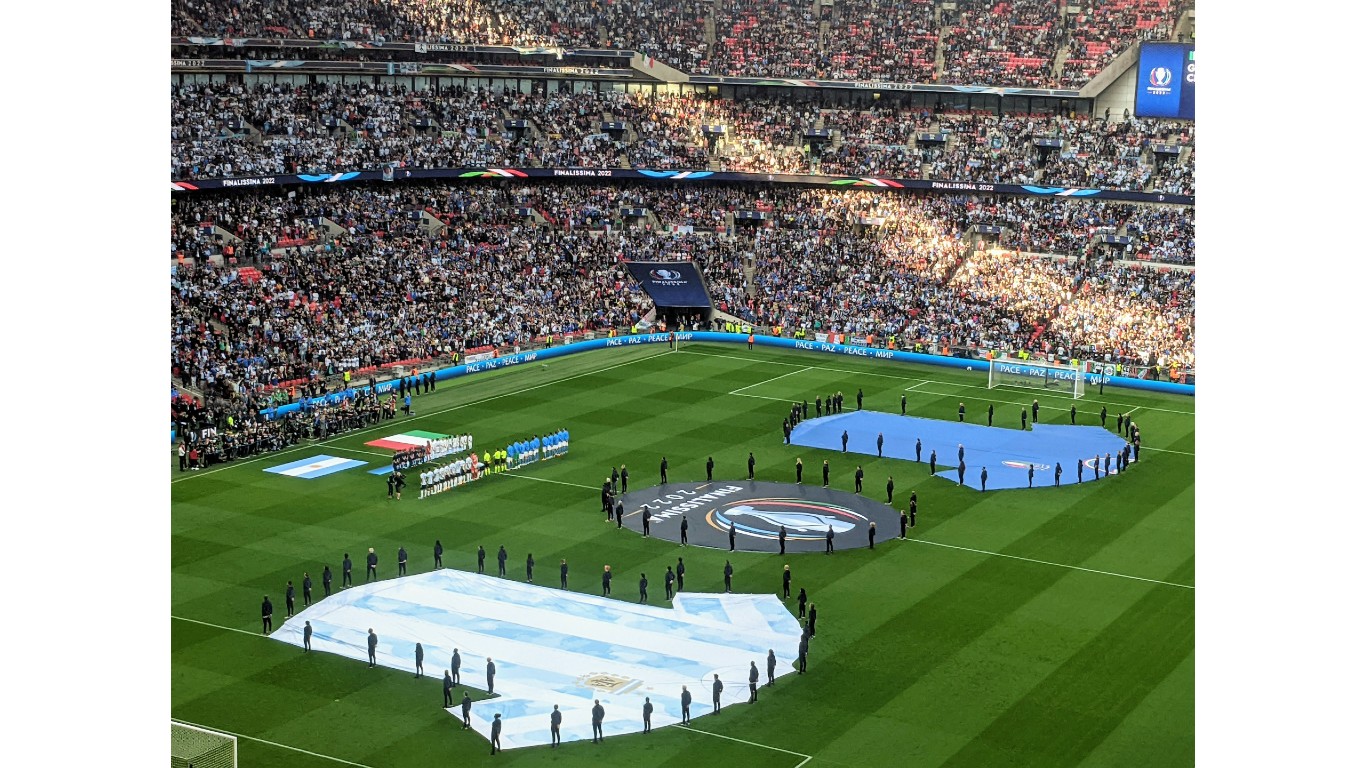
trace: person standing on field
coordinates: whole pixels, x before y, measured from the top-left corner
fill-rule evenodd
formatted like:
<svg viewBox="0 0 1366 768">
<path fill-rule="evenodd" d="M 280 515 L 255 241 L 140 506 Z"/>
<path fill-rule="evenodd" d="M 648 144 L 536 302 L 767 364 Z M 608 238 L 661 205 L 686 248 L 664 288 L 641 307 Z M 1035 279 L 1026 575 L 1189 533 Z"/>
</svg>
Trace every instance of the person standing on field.
<svg viewBox="0 0 1366 768">
<path fill-rule="evenodd" d="M 598 699 L 595 699 L 593 707 L 591 711 L 592 735 L 592 739 L 593 743 L 599 743 L 604 739 L 602 726 L 605 716 L 605 711 Z"/>
</svg>

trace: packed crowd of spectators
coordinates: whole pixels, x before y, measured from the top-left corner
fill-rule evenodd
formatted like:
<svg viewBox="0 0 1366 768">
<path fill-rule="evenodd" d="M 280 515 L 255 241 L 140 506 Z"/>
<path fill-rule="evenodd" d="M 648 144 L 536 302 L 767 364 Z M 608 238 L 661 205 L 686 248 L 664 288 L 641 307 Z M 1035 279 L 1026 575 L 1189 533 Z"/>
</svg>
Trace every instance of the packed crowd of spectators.
<svg viewBox="0 0 1366 768">
<path fill-rule="evenodd" d="M 837 148 L 833 142 L 826 144 L 818 158 L 817 172 L 914 178 L 921 176 L 922 164 L 928 161 L 926 151 L 917 145 L 916 136 L 917 132 L 928 132 L 935 123 L 928 111 L 875 108 L 866 111 L 850 110 L 826 110 L 823 114 L 823 127 L 838 132 L 841 140 Z"/>
<path fill-rule="evenodd" d="M 951 143 L 935 155 L 925 176 L 940 179 L 960 179 L 984 182 L 1019 183 L 1034 183 L 1039 152 L 1034 143 L 1035 134 L 1047 131 L 1052 122 L 1049 118 L 1038 118 L 1027 116 L 1008 116 L 965 115 L 961 116 L 945 116 L 939 123 L 942 130 L 952 133 Z"/>
<path fill-rule="evenodd" d="M 616 94 L 600 94 L 593 92 L 548 94 L 514 94 L 505 102 L 504 111 L 511 119 L 526 119 L 534 122 L 541 134 L 541 140 L 533 143 L 531 151 L 536 159 L 534 164 L 544 167 L 621 167 L 627 144 L 602 130 L 604 110 L 614 102 Z"/>
<path fill-rule="evenodd" d="M 510 98 L 484 89 L 466 91 L 461 87 L 411 91 L 395 85 L 319 84 L 305 86 L 259 83 L 248 86 L 225 83 L 176 85 L 172 92 L 172 178 L 182 179 L 374 169 L 387 165 L 414 168 L 531 164 L 537 156 L 529 140 L 521 140 L 503 127 L 502 109 Z"/>
<path fill-rule="evenodd" d="M 1064 63 L 1057 87 L 1078 88 L 1084 85 L 1133 43 L 1145 40 L 1168 40 L 1177 19 L 1176 9 L 1171 0 L 1080 0 L 1081 13 L 1071 17 L 1069 54 Z"/>
<path fill-rule="evenodd" d="M 1008 237 L 997 248 L 970 251 L 961 235 L 967 223 L 1004 223 L 1008 230 L 1032 223 L 1031 229 L 1078 226 L 1093 235 L 1108 228 L 1121 233 L 1142 220 L 1155 229 L 1161 216 L 1179 225 L 1175 209 L 1084 201 L 1080 206 L 1055 200 L 1000 198 L 974 202 L 943 197 L 921 198 L 865 192 L 842 193 L 782 191 L 774 196 L 779 228 L 755 237 L 757 297 L 739 313 L 754 323 L 919 340 L 931 346 L 982 346 L 999 350 L 1032 348 L 1061 355 L 1081 354 L 1148 365 L 1179 359 L 1181 365 L 1194 365 L 1189 329 L 1193 323 L 1193 273 L 1166 271 L 1117 261 L 1023 257 Z M 1115 309 L 1117 322 L 1128 323 L 1113 343 L 1102 334 L 1072 329 L 1072 316 L 1091 301 Z M 1073 306 L 1061 332 L 1048 336 L 1055 314 Z M 1154 318 L 1172 319 L 1184 312 L 1178 331 L 1166 332 Z"/>
<path fill-rule="evenodd" d="M 231 262 L 219 267 L 202 258 L 179 265 L 172 282 L 173 364 L 203 385 L 227 378 L 247 389 L 339 370 L 348 363 L 358 368 L 401 360 L 448 356 L 452 350 L 489 344 L 519 344 L 537 335 L 632 324 L 643 314 L 641 294 L 626 287 L 625 271 L 599 249 L 581 247 L 595 240 L 583 233 L 528 227 L 514 213 L 526 201 L 519 191 L 499 188 L 463 189 L 350 188 L 288 198 L 263 195 L 188 198 L 176 207 L 172 247 L 189 248 L 179 234 L 212 223 L 234 233 L 245 222 L 261 241 L 276 237 L 295 222 L 323 218 L 338 225 L 312 240 L 266 251 L 243 249 L 259 267 L 259 277 L 248 279 Z M 421 212 L 429 208 L 441 213 L 448 226 L 433 233 Z M 203 254 L 203 239 L 192 242 Z"/>
<path fill-rule="evenodd" d="M 1065 15 L 1055 0 L 958 0 L 956 10 L 941 9 L 937 23 L 933 0 L 840 0 L 831 6 L 798 0 L 643 0 L 639 1 L 561 0 L 551 3 L 522 0 L 424 0 L 420 2 L 363 2 L 356 0 L 321 0 L 300 5 L 262 0 L 172 0 L 172 33 L 181 36 L 249 37 L 397 42 L 401 41 L 580 49 L 608 48 L 633 50 L 687 72 L 736 76 L 804 78 L 1079 88 L 1128 46 L 1141 40 L 1170 38 L 1178 7 L 1170 0 L 1080 0 L 1080 14 Z M 943 70 L 936 71 L 936 49 L 943 31 Z M 1064 47 L 1067 53 L 1060 73 L 1054 75 L 1055 59 Z M 705 32 L 710 19 L 716 40 L 709 46 Z"/>
<path fill-rule="evenodd" d="M 1031 87 L 1046 87 L 1054 81 L 1053 72 L 1057 52 L 1066 39 L 1058 3 L 1054 0 L 959 0 L 956 11 L 944 11 L 940 21 L 948 30 L 944 40 L 944 67 L 938 82 L 958 84 L 994 84 L 1003 83 Z"/>
<path fill-rule="evenodd" d="M 526 345 L 546 335 L 633 325 L 650 313 L 649 299 L 630 281 L 623 259 L 695 260 L 719 308 L 758 325 L 919 340 L 930 345 L 972 345 L 1103 355 L 1150 365 L 1158 358 L 1192 364 L 1193 272 L 1165 271 L 1099 256 L 1087 243 L 1097 233 L 1134 236 L 1134 251 L 1190 263 L 1193 229 L 1189 209 L 1053 199 L 961 198 L 868 191 L 638 185 L 535 185 L 507 182 L 489 186 L 346 187 L 304 191 L 291 198 L 260 192 L 178 198 L 173 217 L 172 247 L 187 257 L 172 274 L 171 368 L 183 386 L 227 396 L 271 396 L 270 386 L 405 360 L 449 359 L 450 353 L 487 344 Z M 973 250 L 966 234 L 975 222 L 1004 226 L 999 248 Z M 736 210 L 765 211 L 766 225 L 723 227 Z M 645 207 L 659 227 L 629 227 L 622 210 Z M 240 240 L 232 256 L 212 234 L 221 230 Z M 551 226 L 535 226 L 524 214 L 530 208 Z M 1068 258 L 1032 257 L 1027 252 L 1060 253 Z"/>
<path fill-rule="evenodd" d="M 1149 267 L 1127 267 L 1111 263 L 1098 267 L 1082 266 L 1074 279 L 1076 287 L 1068 301 L 1061 305 L 1045 331 L 1043 340 L 1057 348 L 1061 354 L 1109 358 L 1122 363 L 1193 369 L 1195 365 L 1193 338 L 1195 321 L 1194 306 L 1195 271 L 1162 270 Z"/>
<path fill-rule="evenodd" d="M 1174 122 L 1133 118 L 1115 122 L 1084 117 L 963 115 L 942 117 L 939 126 L 954 133 L 953 146 L 934 155 L 926 175 L 931 178 L 1020 183 L 1041 183 L 1059 186 L 1169 192 L 1194 186 L 1191 166 L 1176 160 L 1157 163 L 1151 152 L 1152 143 L 1183 143 L 1190 135 Z M 1037 147 L 1035 139 L 1054 139 L 1063 141 L 1062 147 Z"/>
<path fill-rule="evenodd" d="M 722 0 L 714 5 L 715 41 L 712 50 L 709 73 L 748 77 L 777 77 L 826 78 L 831 65 L 830 52 L 821 45 L 819 20 L 810 0 Z"/>
<path fill-rule="evenodd" d="M 835 17 L 824 42 L 831 55 L 827 78 L 838 80 L 865 80 L 907 82 L 931 82 L 935 79 L 936 49 L 940 31 L 934 20 L 934 3 L 930 0 L 868 0 L 864 2 L 841 0 L 834 7 Z"/>
<path fill-rule="evenodd" d="M 1193 128 L 1171 121 L 1023 115 L 937 115 L 905 108 L 819 108 L 806 102 L 607 92 L 529 94 L 458 87 L 411 91 L 392 85 L 328 84 L 297 86 L 259 82 L 249 86 L 227 83 L 178 85 L 173 88 L 172 177 L 178 179 L 369 170 L 385 166 L 408 168 L 507 166 L 708 169 L 761 172 L 846 174 L 1103 188 L 1193 194 L 1191 155 L 1158 161 L 1150 150 L 1153 144 L 1193 145 Z M 831 130 L 831 140 L 809 155 L 804 148 L 806 130 L 819 127 Z M 918 144 L 916 133 L 942 131 L 954 135 L 947 145 Z M 1045 150 L 1035 145 L 1035 138 L 1059 139 L 1064 146 Z M 703 132 L 710 125 L 725 126 L 719 138 Z M 507 121 L 526 120 L 527 130 L 508 128 Z M 628 128 L 610 133 L 604 123 L 623 123 Z"/>
<path fill-rule="evenodd" d="M 703 35 L 707 2 L 686 0 L 665 3 L 658 0 L 607 3 L 584 0 L 558 0 L 554 4 L 524 0 L 428 0 L 424 2 L 359 2 L 355 0 L 319 0 L 305 4 L 278 3 L 267 0 L 172 0 L 172 31 L 174 35 L 406 42 L 429 42 L 534 47 L 634 49 L 683 69 L 695 68 L 705 54 Z"/>
</svg>

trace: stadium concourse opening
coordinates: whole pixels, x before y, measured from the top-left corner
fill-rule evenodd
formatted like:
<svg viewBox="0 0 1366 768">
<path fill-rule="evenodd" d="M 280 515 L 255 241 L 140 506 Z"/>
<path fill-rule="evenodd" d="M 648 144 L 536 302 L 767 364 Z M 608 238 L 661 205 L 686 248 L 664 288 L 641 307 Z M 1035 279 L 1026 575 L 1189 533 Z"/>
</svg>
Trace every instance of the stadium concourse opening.
<svg viewBox="0 0 1366 768">
<path fill-rule="evenodd" d="M 622 524 L 638 533 L 643 532 L 645 514 L 650 515 L 650 536 L 677 543 L 681 541 L 682 520 L 688 519 L 688 545 L 731 550 L 730 531 L 735 531 L 734 550 L 779 553 L 781 531 L 786 528 L 786 552 L 825 552 L 827 533 L 833 529 L 835 550 L 843 550 L 867 547 L 870 523 L 876 523 L 875 542 L 895 539 L 899 531 L 899 512 L 871 498 L 820 486 L 820 465 L 809 468 L 816 478 L 814 484 L 794 484 L 741 480 L 667 483 L 629 492 L 619 499 L 627 512 Z"/>
</svg>

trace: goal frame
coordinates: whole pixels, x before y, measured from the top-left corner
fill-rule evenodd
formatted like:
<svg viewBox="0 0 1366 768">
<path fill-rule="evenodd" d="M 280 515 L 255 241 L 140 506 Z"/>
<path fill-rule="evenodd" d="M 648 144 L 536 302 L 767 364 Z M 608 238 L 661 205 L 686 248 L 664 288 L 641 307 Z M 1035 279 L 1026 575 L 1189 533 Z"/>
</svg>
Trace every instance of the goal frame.
<svg viewBox="0 0 1366 768">
<path fill-rule="evenodd" d="M 988 389 L 1011 387 L 1022 389 L 1052 389 L 1069 392 L 1073 399 L 1082 399 L 1085 393 L 1085 370 L 1083 365 L 1063 365 L 1032 360 L 1014 360 L 1007 358 L 993 358 L 988 361 Z"/>
<path fill-rule="evenodd" d="M 232 768 L 238 768 L 238 737 L 235 735 L 179 721 L 173 719 L 171 722 L 173 739 L 174 737 L 175 729 L 180 729 L 220 739 L 226 744 L 231 744 L 231 761 L 227 764 Z M 197 766 L 207 751 L 192 758 L 175 755 L 173 748 L 172 757 L 172 766 L 182 765 Z M 216 765 L 220 763 L 210 763 Z"/>
</svg>

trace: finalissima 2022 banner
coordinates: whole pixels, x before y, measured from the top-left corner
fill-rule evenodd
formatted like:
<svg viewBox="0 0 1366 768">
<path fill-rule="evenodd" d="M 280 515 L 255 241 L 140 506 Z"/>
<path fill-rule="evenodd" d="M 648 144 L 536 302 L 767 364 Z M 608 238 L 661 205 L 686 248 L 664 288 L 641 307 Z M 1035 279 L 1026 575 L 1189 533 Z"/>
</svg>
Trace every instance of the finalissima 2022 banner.
<svg viewBox="0 0 1366 768">
<path fill-rule="evenodd" d="M 628 270 L 658 307 L 709 307 L 711 303 L 699 270 L 692 261 L 678 262 L 627 262 Z"/>
</svg>

